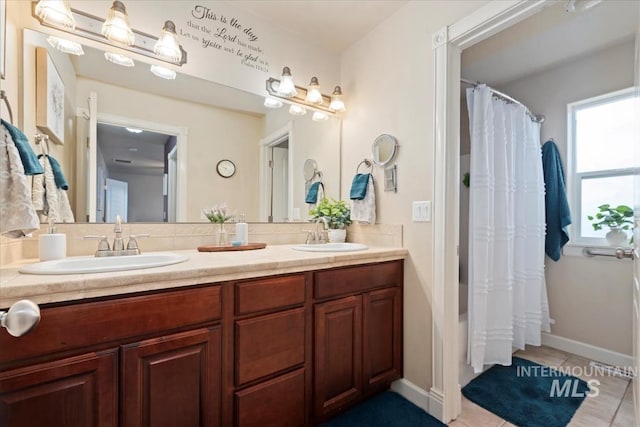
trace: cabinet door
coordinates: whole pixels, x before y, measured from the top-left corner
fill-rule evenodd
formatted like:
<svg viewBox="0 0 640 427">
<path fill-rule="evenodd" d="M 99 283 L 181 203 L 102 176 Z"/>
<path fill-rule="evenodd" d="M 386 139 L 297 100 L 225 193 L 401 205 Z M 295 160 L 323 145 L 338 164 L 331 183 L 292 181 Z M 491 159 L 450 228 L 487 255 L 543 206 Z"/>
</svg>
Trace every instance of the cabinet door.
<svg viewBox="0 0 640 427">
<path fill-rule="evenodd" d="M 53 427 L 117 427 L 117 348 L 98 354 L 92 353 L 4 372 L 0 374 L 0 426 L 13 427 L 42 426 Z"/>
<path fill-rule="evenodd" d="M 363 366 L 365 385 L 365 389 L 372 389 L 379 385 L 385 387 L 392 381 L 401 377 L 402 369 L 402 328 L 401 289 L 395 287 L 363 294 Z"/>
<path fill-rule="evenodd" d="M 341 407 L 358 398 L 361 393 L 362 375 L 362 308 L 361 296 L 352 296 L 316 305 L 314 309 L 315 349 L 314 403 L 316 418 Z"/>
<path fill-rule="evenodd" d="M 218 427 L 220 422 L 220 412 L 221 340 L 220 327 L 212 327 L 151 339 L 123 347 L 122 358 L 121 383 L 122 427 Z"/>
</svg>

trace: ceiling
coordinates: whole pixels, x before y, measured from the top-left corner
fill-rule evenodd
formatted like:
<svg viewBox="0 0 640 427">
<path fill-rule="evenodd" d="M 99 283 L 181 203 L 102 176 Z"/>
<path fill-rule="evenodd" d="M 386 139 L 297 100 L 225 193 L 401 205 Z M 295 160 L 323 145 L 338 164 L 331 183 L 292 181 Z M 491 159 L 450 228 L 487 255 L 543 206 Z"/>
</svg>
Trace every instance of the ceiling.
<svg viewBox="0 0 640 427">
<path fill-rule="evenodd" d="M 281 29 L 297 35 L 301 38 L 334 53 L 340 53 L 353 44 L 394 13 L 408 2 L 407 0 L 394 0 L 390 1 L 378 0 L 278 0 L 235 0 L 228 3 L 262 19 Z"/>
<path fill-rule="evenodd" d="M 632 40 L 638 25 L 640 1 L 608 0 L 599 3 L 590 9 L 571 13 L 565 11 L 566 1 L 555 2 L 545 9 L 529 18 L 463 51 L 462 58 L 462 78 L 485 83 L 494 86 L 504 85 L 518 79 L 565 63 L 628 40 Z M 577 0 L 576 6 L 588 0 Z"/>
</svg>

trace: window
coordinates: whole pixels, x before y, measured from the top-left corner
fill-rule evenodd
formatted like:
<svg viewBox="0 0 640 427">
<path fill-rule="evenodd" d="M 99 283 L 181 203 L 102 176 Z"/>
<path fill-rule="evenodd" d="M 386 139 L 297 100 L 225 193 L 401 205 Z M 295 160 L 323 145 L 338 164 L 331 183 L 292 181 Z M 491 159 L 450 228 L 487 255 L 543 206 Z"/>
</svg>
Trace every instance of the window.
<svg viewBox="0 0 640 427">
<path fill-rule="evenodd" d="M 572 214 L 572 228 L 571 239 L 573 243 L 584 244 L 601 244 L 608 229 L 595 231 L 587 217 L 598 212 L 598 206 L 604 204 L 633 206 L 634 188 L 634 142 L 635 99 L 633 90 L 629 89 L 573 103 L 568 105 L 569 151 L 569 164 L 570 199 Z"/>
</svg>

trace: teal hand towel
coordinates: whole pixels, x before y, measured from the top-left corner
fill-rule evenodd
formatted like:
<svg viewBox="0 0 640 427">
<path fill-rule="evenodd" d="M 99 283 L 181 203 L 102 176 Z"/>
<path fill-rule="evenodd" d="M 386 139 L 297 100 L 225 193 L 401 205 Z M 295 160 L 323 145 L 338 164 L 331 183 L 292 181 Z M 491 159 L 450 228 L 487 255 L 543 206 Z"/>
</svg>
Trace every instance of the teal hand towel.
<svg viewBox="0 0 640 427">
<path fill-rule="evenodd" d="M 43 174 L 44 170 L 41 164 L 39 163 L 38 158 L 32 149 L 27 138 L 21 130 L 2 119 L 0 119 L 0 123 L 5 127 L 15 144 L 24 168 L 25 175 L 34 175 Z"/>
<path fill-rule="evenodd" d="M 571 216 L 566 191 L 564 172 L 559 152 L 554 142 L 550 140 L 545 143 L 542 147 L 542 155 L 543 171 L 545 186 L 545 205 L 546 225 L 545 252 L 552 260 L 557 261 L 560 259 L 562 247 L 569 241 L 569 237 L 566 227 L 571 224 Z"/>
<path fill-rule="evenodd" d="M 60 163 L 56 159 L 51 156 L 47 155 L 48 160 L 52 170 L 54 176 L 54 180 L 57 188 L 65 190 L 68 190 L 69 188 L 68 184 L 64 175 Z M 38 158 L 40 158 L 44 155 L 40 154 L 42 155 L 38 155 Z"/>
<path fill-rule="evenodd" d="M 371 174 L 367 173 L 368 174 L 359 174 L 359 173 L 354 176 L 350 192 L 350 200 L 362 200 L 365 198 L 367 189 L 368 182 L 370 178 Z"/>
<path fill-rule="evenodd" d="M 313 204 L 317 203 L 318 193 L 319 187 L 323 184 L 319 181 L 313 183 L 310 187 L 306 196 L 305 202 L 309 204 Z"/>
</svg>

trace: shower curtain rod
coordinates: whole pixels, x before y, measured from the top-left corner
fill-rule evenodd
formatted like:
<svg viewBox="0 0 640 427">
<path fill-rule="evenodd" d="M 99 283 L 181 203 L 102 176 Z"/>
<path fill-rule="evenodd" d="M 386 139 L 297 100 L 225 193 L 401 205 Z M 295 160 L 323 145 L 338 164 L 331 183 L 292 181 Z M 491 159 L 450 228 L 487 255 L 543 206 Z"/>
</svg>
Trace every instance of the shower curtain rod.
<svg viewBox="0 0 640 427">
<path fill-rule="evenodd" d="M 493 88 L 487 85 L 486 85 L 491 92 L 495 95 L 509 102 L 517 104 L 525 108 L 526 112 L 533 121 L 541 124 L 546 118 L 542 115 L 535 115 L 521 102 Z M 462 78 L 459 80 L 463 83 L 476 87 L 483 83 L 475 82 Z"/>
</svg>

